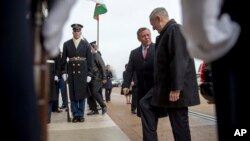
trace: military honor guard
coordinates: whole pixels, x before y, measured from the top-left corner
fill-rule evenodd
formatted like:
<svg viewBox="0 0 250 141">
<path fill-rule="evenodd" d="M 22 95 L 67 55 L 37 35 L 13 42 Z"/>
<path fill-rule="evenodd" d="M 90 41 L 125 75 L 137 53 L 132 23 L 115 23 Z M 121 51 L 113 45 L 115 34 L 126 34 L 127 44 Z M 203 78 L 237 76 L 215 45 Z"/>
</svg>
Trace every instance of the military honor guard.
<svg viewBox="0 0 250 141">
<path fill-rule="evenodd" d="M 81 39 L 83 26 L 80 24 L 72 24 L 71 26 L 73 31 L 72 34 L 73 34 L 73 38 L 68 40 L 69 41 L 64 42 L 63 46 L 62 63 L 62 71 L 63 75 L 62 75 L 64 80 L 67 81 L 69 88 L 69 93 L 71 105 L 71 110 L 73 117 L 72 122 L 84 122 L 85 99 L 90 96 L 90 92 L 87 88 L 87 83 L 91 81 L 92 71 L 92 60 L 91 47 L 89 43 L 84 39 Z"/>
</svg>

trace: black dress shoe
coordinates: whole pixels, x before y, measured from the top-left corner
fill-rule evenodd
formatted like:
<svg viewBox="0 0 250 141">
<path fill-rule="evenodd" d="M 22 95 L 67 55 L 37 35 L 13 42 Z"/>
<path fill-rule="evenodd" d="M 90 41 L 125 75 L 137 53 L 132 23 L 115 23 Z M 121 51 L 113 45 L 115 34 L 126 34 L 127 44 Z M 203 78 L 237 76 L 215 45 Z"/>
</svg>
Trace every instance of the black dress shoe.
<svg viewBox="0 0 250 141">
<path fill-rule="evenodd" d="M 102 114 L 104 115 L 107 111 L 107 107 L 105 106 L 106 107 L 102 107 Z"/>
<path fill-rule="evenodd" d="M 78 117 L 78 122 L 84 122 L 86 120 L 82 117 Z"/>
<path fill-rule="evenodd" d="M 78 122 L 78 117 L 73 117 L 72 121 L 73 123 Z"/>
<path fill-rule="evenodd" d="M 86 114 L 89 115 L 94 115 L 99 114 L 99 112 L 94 110 L 92 110 L 88 113 Z"/>
</svg>

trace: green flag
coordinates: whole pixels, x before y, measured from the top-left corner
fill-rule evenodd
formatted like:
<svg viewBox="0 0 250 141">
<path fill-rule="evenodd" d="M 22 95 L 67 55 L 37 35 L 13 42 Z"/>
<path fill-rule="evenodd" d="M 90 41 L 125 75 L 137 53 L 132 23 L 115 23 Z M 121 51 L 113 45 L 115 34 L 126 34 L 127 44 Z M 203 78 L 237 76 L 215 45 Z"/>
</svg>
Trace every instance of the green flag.
<svg viewBox="0 0 250 141">
<path fill-rule="evenodd" d="M 104 3 L 100 4 L 102 3 L 96 3 L 94 14 L 94 19 L 99 20 L 99 15 L 104 14 L 107 12 L 107 9 L 105 4 Z"/>
</svg>

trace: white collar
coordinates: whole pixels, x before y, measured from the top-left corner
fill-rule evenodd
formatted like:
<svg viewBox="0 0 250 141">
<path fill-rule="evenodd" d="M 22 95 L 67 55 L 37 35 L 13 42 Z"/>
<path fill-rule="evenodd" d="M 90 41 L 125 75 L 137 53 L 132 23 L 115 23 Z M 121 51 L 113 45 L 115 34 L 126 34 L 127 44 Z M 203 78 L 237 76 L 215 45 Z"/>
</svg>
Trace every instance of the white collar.
<svg viewBox="0 0 250 141">
<path fill-rule="evenodd" d="M 145 48 L 147 48 L 148 50 L 149 46 L 146 46 L 146 47 L 142 45 L 143 50 Z"/>
</svg>

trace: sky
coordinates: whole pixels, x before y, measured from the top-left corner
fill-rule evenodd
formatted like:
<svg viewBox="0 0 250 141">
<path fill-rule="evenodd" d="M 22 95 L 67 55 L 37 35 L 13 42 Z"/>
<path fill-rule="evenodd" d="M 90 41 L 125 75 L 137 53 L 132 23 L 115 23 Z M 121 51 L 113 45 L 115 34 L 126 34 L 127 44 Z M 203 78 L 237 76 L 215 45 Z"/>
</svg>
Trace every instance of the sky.
<svg viewBox="0 0 250 141">
<path fill-rule="evenodd" d="M 106 65 L 109 64 L 118 79 L 122 78 L 122 73 L 124 69 L 125 64 L 128 63 L 130 52 L 134 49 L 140 46 L 140 42 L 137 39 L 136 31 L 141 27 L 146 27 L 150 29 L 152 34 L 152 41 L 155 42 L 155 38 L 158 34 L 158 32 L 152 30 L 152 27 L 149 22 L 149 16 L 152 10 L 158 7 L 165 7 L 169 14 L 170 18 L 175 19 L 178 23 L 182 23 L 181 11 L 180 0 L 103 0 L 109 12 L 99 16 L 99 49 L 102 54 L 103 59 Z M 62 50 L 63 42 L 72 38 L 72 29 L 70 26 L 71 24 L 76 23 L 82 24 L 84 27 L 82 30 L 83 37 L 87 39 L 90 42 L 97 40 L 97 21 L 93 17 L 95 5 L 94 1 L 84 0 L 77 0 L 74 6 L 71 10 L 70 16 L 66 22 L 63 29 L 63 33 L 61 42 L 59 46 Z M 196 63 L 196 69 L 200 62 L 199 59 Z"/>
</svg>

